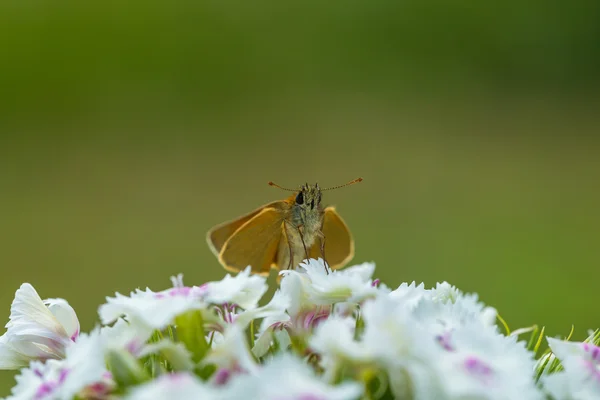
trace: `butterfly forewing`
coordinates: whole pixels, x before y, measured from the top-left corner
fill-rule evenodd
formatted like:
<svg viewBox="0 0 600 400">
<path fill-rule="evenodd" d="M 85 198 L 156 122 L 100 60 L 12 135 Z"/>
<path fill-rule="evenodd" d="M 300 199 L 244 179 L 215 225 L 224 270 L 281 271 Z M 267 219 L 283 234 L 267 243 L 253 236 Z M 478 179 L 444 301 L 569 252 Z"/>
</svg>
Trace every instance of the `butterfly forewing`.
<svg viewBox="0 0 600 400">
<path fill-rule="evenodd" d="M 237 230 L 255 216 L 262 210 L 266 208 L 276 207 L 282 201 L 277 201 L 268 204 L 234 220 L 216 226 L 209 231 L 207 235 L 207 241 L 212 252 L 218 257 L 225 243 L 235 232 Z"/>
<path fill-rule="evenodd" d="M 277 252 L 282 233 L 282 226 L 285 213 L 286 202 L 277 202 L 274 207 L 265 207 L 239 227 L 224 244 L 219 255 L 219 260 L 228 270 L 239 271 L 251 265 L 252 273 L 268 275 L 272 264 L 275 262 Z"/>
</svg>

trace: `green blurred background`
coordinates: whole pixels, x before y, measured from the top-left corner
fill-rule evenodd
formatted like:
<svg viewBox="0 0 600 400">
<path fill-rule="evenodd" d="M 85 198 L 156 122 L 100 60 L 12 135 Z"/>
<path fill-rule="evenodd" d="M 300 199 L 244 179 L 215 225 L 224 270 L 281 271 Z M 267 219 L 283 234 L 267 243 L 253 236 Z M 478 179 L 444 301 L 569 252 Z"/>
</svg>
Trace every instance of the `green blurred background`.
<svg viewBox="0 0 600 400">
<path fill-rule="evenodd" d="M 33 284 L 42 297 L 65 297 L 77 311 L 84 331 L 92 328 L 97 320 L 96 307 L 116 291 L 125 293 L 137 287 L 167 288 L 170 276 L 182 272 L 188 285 L 221 278 L 224 272 L 205 244 L 205 232 L 212 226 L 288 194 L 267 186 L 269 179 L 288 187 L 311 181 L 329 187 L 362 175 L 362 184 L 326 193 L 325 202 L 336 205 L 356 236 L 356 262 L 376 261 L 376 275 L 391 287 L 414 280 L 430 286 L 444 279 L 496 307 L 513 328 L 537 323 L 546 325 L 550 335 L 567 334 L 573 322 L 578 340 L 600 324 L 596 299 L 599 279 L 600 175 L 600 3 L 581 0 L 569 2 L 375 1 L 232 2 L 42 2 L 3 0 L 0 10 L 0 302 L 6 322 L 14 292 L 24 280 Z M 0 373 L 0 395 L 7 394 L 14 374 Z"/>
</svg>

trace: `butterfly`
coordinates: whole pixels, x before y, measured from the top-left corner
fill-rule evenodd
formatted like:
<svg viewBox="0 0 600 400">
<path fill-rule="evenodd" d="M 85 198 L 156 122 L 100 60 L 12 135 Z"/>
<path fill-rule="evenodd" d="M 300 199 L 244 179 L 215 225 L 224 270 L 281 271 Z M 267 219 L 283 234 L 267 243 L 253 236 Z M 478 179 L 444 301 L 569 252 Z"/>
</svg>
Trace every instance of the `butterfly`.
<svg viewBox="0 0 600 400">
<path fill-rule="evenodd" d="M 349 228 L 333 206 L 322 207 L 322 192 L 361 182 L 361 177 L 342 185 L 325 189 L 320 188 L 318 184 L 312 185 L 306 184 L 297 189 L 287 189 L 269 181 L 269 185 L 285 190 L 295 192 L 290 197 L 264 205 L 247 214 L 214 227 L 207 232 L 207 240 L 209 247 L 227 271 L 238 272 L 250 266 L 253 274 L 268 275 L 272 267 L 278 270 L 294 268 L 305 259 L 321 257 L 331 269 L 341 268 L 354 257 L 354 241 Z"/>
</svg>

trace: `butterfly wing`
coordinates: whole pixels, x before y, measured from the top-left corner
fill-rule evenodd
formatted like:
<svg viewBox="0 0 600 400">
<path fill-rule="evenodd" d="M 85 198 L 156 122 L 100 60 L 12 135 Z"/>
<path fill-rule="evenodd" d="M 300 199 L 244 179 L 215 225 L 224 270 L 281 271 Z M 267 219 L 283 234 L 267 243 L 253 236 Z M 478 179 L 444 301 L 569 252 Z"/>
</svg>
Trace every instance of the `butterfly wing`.
<svg viewBox="0 0 600 400">
<path fill-rule="evenodd" d="M 325 237 L 325 246 L 324 253 L 327 264 L 333 269 L 341 268 L 354 257 L 354 241 L 348 227 L 341 217 L 337 212 L 334 207 L 331 206 L 324 209 L 323 221 L 321 230 Z M 314 244 L 309 251 L 310 257 L 315 259 L 323 257 L 320 246 L 320 240 L 316 240 Z"/>
<path fill-rule="evenodd" d="M 277 252 L 281 238 L 283 221 L 286 215 L 286 203 L 278 202 L 272 207 L 265 207 L 243 224 L 226 240 L 219 254 L 219 260 L 226 269 L 237 272 L 251 265 L 252 273 L 268 275 L 272 264 L 276 261 Z"/>
<path fill-rule="evenodd" d="M 215 256 L 219 257 L 224 244 L 233 234 L 237 230 L 264 209 L 273 207 L 278 208 L 278 206 L 281 201 L 276 201 L 261 207 L 253 211 L 234 220 L 220 224 L 212 228 L 207 234 L 207 240 L 209 247 Z"/>
</svg>

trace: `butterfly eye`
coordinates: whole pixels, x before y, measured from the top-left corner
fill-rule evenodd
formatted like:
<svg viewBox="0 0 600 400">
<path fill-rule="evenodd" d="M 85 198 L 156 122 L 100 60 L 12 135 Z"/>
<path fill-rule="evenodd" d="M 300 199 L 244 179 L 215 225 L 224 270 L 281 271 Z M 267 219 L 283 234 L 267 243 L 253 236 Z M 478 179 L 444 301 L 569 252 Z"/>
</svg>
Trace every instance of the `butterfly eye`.
<svg viewBox="0 0 600 400">
<path fill-rule="evenodd" d="M 304 199 L 303 194 L 301 191 L 297 196 L 295 202 L 296 200 L 296 204 L 301 205 L 304 203 Z"/>
</svg>

